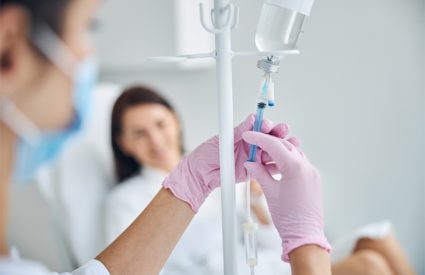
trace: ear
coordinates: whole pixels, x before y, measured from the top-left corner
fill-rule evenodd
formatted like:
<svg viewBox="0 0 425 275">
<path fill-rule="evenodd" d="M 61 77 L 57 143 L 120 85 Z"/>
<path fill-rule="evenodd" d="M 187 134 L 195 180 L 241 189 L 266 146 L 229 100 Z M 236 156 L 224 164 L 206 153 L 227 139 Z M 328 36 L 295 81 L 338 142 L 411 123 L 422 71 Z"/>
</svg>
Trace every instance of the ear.
<svg viewBox="0 0 425 275">
<path fill-rule="evenodd" d="M 0 84 L 0 95 L 4 95 L 7 91 L 11 92 L 16 88 L 15 86 L 20 78 L 18 72 L 18 59 L 23 56 L 23 52 L 28 45 L 26 37 L 27 37 L 27 14 L 24 9 L 16 5 L 6 5 L 0 9 Z"/>
</svg>

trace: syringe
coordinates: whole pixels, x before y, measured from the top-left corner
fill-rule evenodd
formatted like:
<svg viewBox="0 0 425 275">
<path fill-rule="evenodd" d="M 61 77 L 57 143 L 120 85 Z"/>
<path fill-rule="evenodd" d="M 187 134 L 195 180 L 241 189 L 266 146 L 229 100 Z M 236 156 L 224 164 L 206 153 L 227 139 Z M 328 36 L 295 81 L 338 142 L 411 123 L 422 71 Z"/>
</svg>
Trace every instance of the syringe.
<svg viewBox="0 0 425 275">
<path fill-rule="evenodd" d="M 257 103 L 257 107 L 253 131 L 260 132 L 262 124 L 263 121 L 264 111 L 267 106 L 274 106 L 274 85 L 271 79 L 270 73 L 266 73 L 265 78 L 262 83 L 259 97 Z M 251 145 L 250 150 L 249 157 L 248 161 L 255 162 L 257 147 L 256 145 Z"/>
<path fill-rule="evenodd" d="M 243 224 L 244 234 L 245 247 L 246 253 L 246 260 L 249 267 L 251 271 L 251 275 L 254 275 L 254 269 L 258 262 L 257 259 L 257 251 L 255 233 L 259 226 L 253 221 L 251 214 L 251 194 L 250 190 L 251 182 L 251 176 L 248 172 L 248 178 L 246 184 L 246 205 L 247 221 Z M 261 85 L 259 97 L 257 103 L 257 107 L 253 131 L 260 132 L 263 120 L 264 112 L 267 106 L 274 106 L 274 85 L 271 79 L 270 72 L 266 72 L 265 77 Z M 249 157 L 248 161 L 255 162 L 257 147 L 256 145 L 251 145 L 250 150 Z"/>
</svg>

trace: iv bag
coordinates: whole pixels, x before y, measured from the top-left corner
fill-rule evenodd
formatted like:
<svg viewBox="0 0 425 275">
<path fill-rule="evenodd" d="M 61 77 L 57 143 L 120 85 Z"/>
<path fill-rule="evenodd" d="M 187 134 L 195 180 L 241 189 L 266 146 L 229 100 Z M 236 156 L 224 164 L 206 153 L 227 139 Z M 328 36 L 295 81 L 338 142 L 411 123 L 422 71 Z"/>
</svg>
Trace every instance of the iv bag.
<svg viewBox="0 0 425 275">
<path fill-rule="evenodd" d="M 309 15 L 314 0 L 266 0 L 263 6 L 256 31 L 255 42 L 259 51 L 269 51 L 290 50 L 295 48 L 302 30 L 302 27 L 305 17 Z"/>
</svg>

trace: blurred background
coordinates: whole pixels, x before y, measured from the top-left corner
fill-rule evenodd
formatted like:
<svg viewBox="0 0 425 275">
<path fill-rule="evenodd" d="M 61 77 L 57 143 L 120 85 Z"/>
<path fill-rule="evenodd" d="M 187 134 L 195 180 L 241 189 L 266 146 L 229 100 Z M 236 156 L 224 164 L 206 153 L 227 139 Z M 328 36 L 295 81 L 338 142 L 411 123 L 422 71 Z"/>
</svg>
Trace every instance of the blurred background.
<svg viewBox="0 0 425 275">
<path fill-rule="evenodd" d="M 276 107 L 267 110 L 266 117 L 276 122 L 287 122 L 290 126 L 291 134 L 298 137 L 305 152 L 321 172 L 324 184 L 325 218 L 329 235 L 339 235 L 366 223 L 388 219 L 392 221 L 398 238 L 419 274 L 425 274 L 425 52 L 425 0 L 359 0 L 353 1 L 331 0 L 317 0 L 300 39 L 301 55 L 288 57 L 281 62 L 281 71 L 273 76 L 276 92 Z M 218 113 L 215 64 L 210 60 L 173 64 L 156 64 L 145 60 L 150 56 L 207 52 L 214 49 L 214 37 L 203 30 L 199 22 L 198 1 L 186 0 L 164 1 L 107 0 L 102 4 L 96 36 L 101 72 L 101 83 L 111 91 L 134 84 L 143 84 L 156 88 L 172 101 L 183 120 L 186 149 L 191 150 L 204 140 L 218 132 Z M 262 74 L 256 67 L 257 58 L 235 57 L 233 62 L 234 124 L 238 123 L 254 110 Z M 254 36 L 263 1 L 257 0 L 246 1 L 234 0 L 240 8 L 240 24 L 233 32 L 233 49 L 242 51 L 255 50 Z M 109 124 L 109 115 L 94 120 L 92 127 Z M 99 142 L 106 147 L 110 144 L 106 129 Z M 27 200 L 29 204 L 43 207 L 40 203 Z M 28 254 L 42 255 L 39 249 Z M 110 99 L 116 96 L 108 94 Z"/>
</svg>

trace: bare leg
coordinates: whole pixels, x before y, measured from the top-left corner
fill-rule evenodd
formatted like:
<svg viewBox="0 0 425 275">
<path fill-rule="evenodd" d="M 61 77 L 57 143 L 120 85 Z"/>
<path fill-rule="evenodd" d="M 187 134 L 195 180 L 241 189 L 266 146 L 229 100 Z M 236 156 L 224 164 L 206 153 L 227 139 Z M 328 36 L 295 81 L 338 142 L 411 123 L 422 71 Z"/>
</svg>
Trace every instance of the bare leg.
<svg viewBox="0 0 425 275">
<path fill-rule="evenodd" d="M 371 250 L 375 251 L 384 257 L 389 264 L 391 268 L 393 274 L 398 275 L 411 275 L 416 274 L 409 262 L 405 254 L 402 250 L 398 242 L 393 234 L 389 234 L 389 235 L 382 239 L 378 240 L 367 239 L 363 239 L 359 240 L 355 249 L 354 253 L 358 252 L 362 250 Z"/>
<path fill-rule="evenodd" d="M 364 249 L 359 251 L 355 252 L 349 257 L 337 263 L 332 266 L 332 274 L 335 275 L 395 275 L 391 270 L 390 266 L 384 257 L 380 254 L 372 250 Z"/>
</svg>

